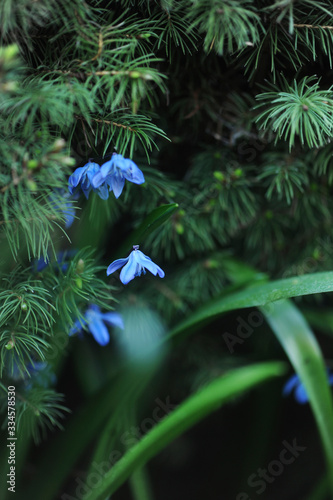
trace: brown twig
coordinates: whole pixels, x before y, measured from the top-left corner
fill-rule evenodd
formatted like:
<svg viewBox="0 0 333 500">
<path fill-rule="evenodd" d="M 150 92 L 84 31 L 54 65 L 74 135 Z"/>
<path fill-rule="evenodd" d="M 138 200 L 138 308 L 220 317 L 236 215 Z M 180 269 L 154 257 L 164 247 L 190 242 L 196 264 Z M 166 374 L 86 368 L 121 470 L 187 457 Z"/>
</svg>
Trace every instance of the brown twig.
<svg viewBox="0 0 333 500">
<path fill-rule="evenodd" d="M 136 133 L 137 131 L 129 126 L 128 126 L 115 122 L 102 119 L 97 119 L 93 118 L 93 121 L 95 121 L 99 123 L 105 123 L 111 125 L 112 125 L 126 129 L 131 131 L 132 132 Z"/>
<path fill-rule="evenodd" d="M 306 27 L 304 28 L 315 29 L 324 29 L 333 30 L 333 26 L 322 26 L 318 25 L 302 24 L 294 24 L 294 27 L 301 28 Z"/>
</svg>

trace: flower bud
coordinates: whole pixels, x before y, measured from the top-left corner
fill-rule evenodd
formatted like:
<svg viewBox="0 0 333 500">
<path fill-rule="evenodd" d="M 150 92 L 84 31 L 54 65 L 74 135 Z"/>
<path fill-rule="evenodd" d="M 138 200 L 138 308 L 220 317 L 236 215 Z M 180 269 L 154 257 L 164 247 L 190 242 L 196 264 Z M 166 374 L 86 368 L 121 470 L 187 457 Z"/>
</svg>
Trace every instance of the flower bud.
<svg viewBox="0 0 333 500">
<path fill-rule="evenodd" d="M 76 270 L 77 273 L 79 274 L 83 273 L 85 266 L 84 260 L 81 258 L 80 258 L 77 263 Z"/>
<path fill-rule="evenodd" d="M 29 160 L 27 163 L 27 168 L 30 169 L 34 169 L 38 167 L 39 163 L 39 161 L 35 160 Z"/>
<path fill-rule="evenodd" d="M 15 342 L 12 338 L 5 346 L 6 349 L 9 350 L 13 349 L 15 346 Z"/>
<path fill-rule="evenodd" d="M 217 180 L 222 182 L 223 181 L 225 180 L 225 176 L 222 172 L 218 171 L 214 171 L 213 176 L 214 174 L 214 176 Z"/>
</svg>

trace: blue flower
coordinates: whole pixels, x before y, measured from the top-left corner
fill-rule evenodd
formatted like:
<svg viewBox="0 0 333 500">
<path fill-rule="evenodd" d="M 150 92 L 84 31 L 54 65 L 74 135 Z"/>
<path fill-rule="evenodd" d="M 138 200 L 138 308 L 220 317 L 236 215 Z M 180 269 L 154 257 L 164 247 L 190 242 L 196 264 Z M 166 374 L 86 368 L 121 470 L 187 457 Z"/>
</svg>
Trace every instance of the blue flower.
<svg viewBox="0 0 333 500">
<path fill-rule="evenodd" d="M 36 386 L 47 388 L 51 386 L 56 384 L 57 380 L 56 375 L 52 372 L 52 368 L 45 362 L 36 361 L 28 364 L 27 368 L 31 376 L 31 379 L 26 379 L 25 383 L 26 389 L 30 390 L 31 389 Z"/>
<path fill-rule="evenodd" d="M 285 385 L 283 389 L 283 396 L 289 395 L 294 389 L 294 396 L 297 402 L 301 404 L 304 404 L 308 402 L 308 396 L 305 388 L 298 375 L 294 373 L 288 380 Z M 329 385 L 333 386 L 333 374 L 328 373 L 328 379 Z"/>
<path fill-rule="evenodd" d="M 30 361 L 24 368 L 19 360 L 14 358 L 13 363 L 9 372 L 9 376 L 14 380 L 18 382 L 22 381 L 26 390 L 29 390 L 37 386 L 47 388 L 55 384 L 57 380 L 55 375 L 52 371 L 52 369 L 46 362 L 36 361 Z"/>
<path fill-rule="evenodd" d="M 100 197 L 105 200 L 109 197 L 109 193 L 108 189 L 106 185 L 99 185 L 96 189 L 96 187 L 92 185 L 92 180 L 95 175 L 100 171 L 100 166 L 96 163 L 90 161 L 82 167 L 77 168 L 69 178 L 69 184 L 68 188 L 70 193 L 73 194 L 76 190 L 81 182 L 81 188 L 86 198 L 88 199 L 91 190 L 97 192 Z"/>
<path fill-rule="evenodd" d="M 112 326 L 116 326 L 122 329 L 124 328 L 123 320 L 119 313 L 113 312 L 102 313 L 99 307 L 94 304 L 90 304 L 84 315 L 83 320 L 76 319 L 69 333 L 70 336 L 81 332 L 83 328 L 88 328 L 88 329 L 98 343 L 103 346 L 107 344 L 110 339 L 108 330 L 104 323 Z"/>
<path fill-rule="evenodd" d="M 145 182 L 144 176 L 142 172 L 134 162 L 130 159 L 125 159 L 122 155 L 114 153 L 109 161 L 102 165 L 99 172 L 93 177 L 92 184 L 94 188 L 100 188 L 105 183 L 110 187 L 110 191 L 113 191 L 116 198 L 118 198 L 122 192 L 125 183 L 125 179 L 136 184 L 141 184 Z"/>
<path fill-rule="evenodd" d="M 139 246 L 134 244 L 133 249 L 134 249 L 127 258 L 119 259 L 111 263 L 107 269 L 107 275 L 111 274 L 123 266 L 124 266 L 120 273 L 120 279 L 123 284 L 127 284 L 137 276 L 139 276 L 143 273 L 145 275 L 146 269 L 156 276 L 158 274 L 162 279 L 165 275 L 164 271 L 160 267 L 153 263 L 151 259 L 139 250 Z"/>
<path fill-rule="evenodd" d="M 70 262 L 77 252 L 77 250 L 64 250 L 66 251 L 61 251 L 57 253 L 56 257 L 56 261 L 54 261 L 53 265 L 56 270 L 61 270 L 64 274 L 67 270 Z M 48 265 L 50 261 L 49 254 L 44 261 L 44 258 L 36 259 L 32 260 L 32 272 L 40 272 L 44 270 Z"/>
<path fill-rule="evenodd" d="M 78 199 L 77 193 L 71 194 L 62 189 L 55 189 L 54 193 L 51 193 L 50 197 L 50 201 L 53 207 L 61 211 L 65 220 L 65 226 L 67 230 L 70 227 L 74 221 L 75 215 L 75 208 L 71 202 Z"/>
</svg>

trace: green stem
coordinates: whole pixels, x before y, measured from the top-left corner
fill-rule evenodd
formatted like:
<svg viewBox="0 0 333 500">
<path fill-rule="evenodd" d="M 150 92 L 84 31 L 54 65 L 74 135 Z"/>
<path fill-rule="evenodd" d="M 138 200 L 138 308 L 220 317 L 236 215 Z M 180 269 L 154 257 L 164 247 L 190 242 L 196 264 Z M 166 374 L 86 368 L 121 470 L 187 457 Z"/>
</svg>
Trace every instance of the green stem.
<svg viewBox="0 0 333 500">
<path fill-rule="evenodd" d="M 146 468 L 145 467 L 137 469 L 132 475 L 129 479 L 129 483 L 132 493 L 134 500 L 153 500 L 153 496 L 151 487 L 149 479 Z"/>
</svg>

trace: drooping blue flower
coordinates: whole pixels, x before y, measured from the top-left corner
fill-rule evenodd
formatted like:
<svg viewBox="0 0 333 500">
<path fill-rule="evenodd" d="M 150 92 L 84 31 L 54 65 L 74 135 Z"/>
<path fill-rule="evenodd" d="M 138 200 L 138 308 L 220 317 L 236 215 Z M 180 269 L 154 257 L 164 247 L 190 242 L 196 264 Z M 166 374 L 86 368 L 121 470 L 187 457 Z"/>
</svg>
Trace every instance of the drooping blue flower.
<svg viewBox="0 0 333 500">
<path fill-rule="evenodd" d="M 74 221 L 75 215 L 75 208 L 71 202 L 78 199 L 78 193 L 71 194 L 63 189 L 56 189 L 50 196 L 50 201 L 53 206 L 61 211 L 65 220 L 65 226 L 67 230 L 70 227 Z"/>
<path fill-rule="evenodd" d="M 71 336 L 77 333 L 81 333 L 83 328 L 88 329 L 98 343 L 103 346 L 109 343 L 110 338 L 108 330 L 105 324 L 118 327 L 122 329 L 124 328 L 123 319 L 119 313 L 113 312 L 102 313 L 99 306 L 91 303 L 84 314 L 84 318 L 80 320 L 76 319 L 73 326 L 68 334 Z"/>
<path fill-rule="evenodd" d="M 47 388 L 55 384 L 57 380 L 55 375 L 52 370 L 52 367 L 45 362 L 39 361 L 35 361 L 31 360 L 26 366 L 23 366 L 18 358 L 14 358 L 13 362 L 8 370 L 8 375 L 14 380 L 18 383 L 21 382 L 23 383 L 26 390 L 29 390 L 37 386 Z"/>
<path fill-rule="evenodd" d="M 141 275 L 143 273 L 145 275 L 146 269 L 156 276 L 158 274 L 162 279 L 165 275 L 164 271 L 157 265 L 147 256 L 139 250 L 139 245 L 134 245 L 133 250 L 127 258 L 119 259 L 116 260 L 109 265 L 107 269 L 107 275 L 111 274 L 120 268 L 123 267 L 120 273 L 120 279 L 123 284 L 127 284 L 136 277 Z"/>
<path fill-rule="evenodd" d="M 60 270 L 64 273 L 66 272 L 72 259 L 76 254 L 78 250 L 66 250 L 58 252 L 56 256 L 56 260 L 53 262 L 53 266 L 56 270 Z M 32 262 L 32 272 L 40 272 L 44 270 L 49 264 L 51 259 L 50 259 L 49 255 L 45 258 L 35 259 Z"/>
<path fill-rule="evenodd" d="M 56 384 L 57 380 L 56 376 L 52 370 L 52 367 L 45 362 L 36 361 L 28 364 L 27 368 L 30 374 L 30 378 L 26 379 L 25 383 L 26 389 L 30 390 L 32 388 L 37 386 L 47 388 L 51 386 Z"/>
<path fill-rule="evenodd" d="M 99 188 L 104 185 L 108 185 L 111 191 L 113 191 L 116 198 L 118 198 L 122 192 L 126 180 L 136 184 L 141 184 L 145 182 L 144 176 L 142 172 L 134 162 L 130 159 L 125 159 L 122 155 L 114 153 L 109 161 L 103 164 L 98 172 L 93 176 L 92 184 L 94 188 Z"/>
<path fill-rule="evenodd" d="M 70 193 L 73 194 L 81 183 L 81 188 L 87 200 L 91 191 L 92 190 L 98 193 L 99 196 L 104 200 L 108 199 L 109 195 L 109 191 L 106 185 L 101 183 L 98 187 L 92 186 L 92 180 L 95 175 L 99 172 L 101 167 L 96 163 L 90 161 L 82 167 L 77 168 L 69 178 L 68 182 L 69 184 L 68 188 Z"/>
<path fill-rule="evenodd" d="M 297 402 L 301 404 L 305 404 L 309 401 L 307 392 L 305 388 L 298 375 L 294 373 L 287 381 L 283 389 L 283 396 L 290 395 L 294 390 L 294 396 Z M 329 385 L 333 386 L 333 374 L 327 372 Z"/>
</svg>

